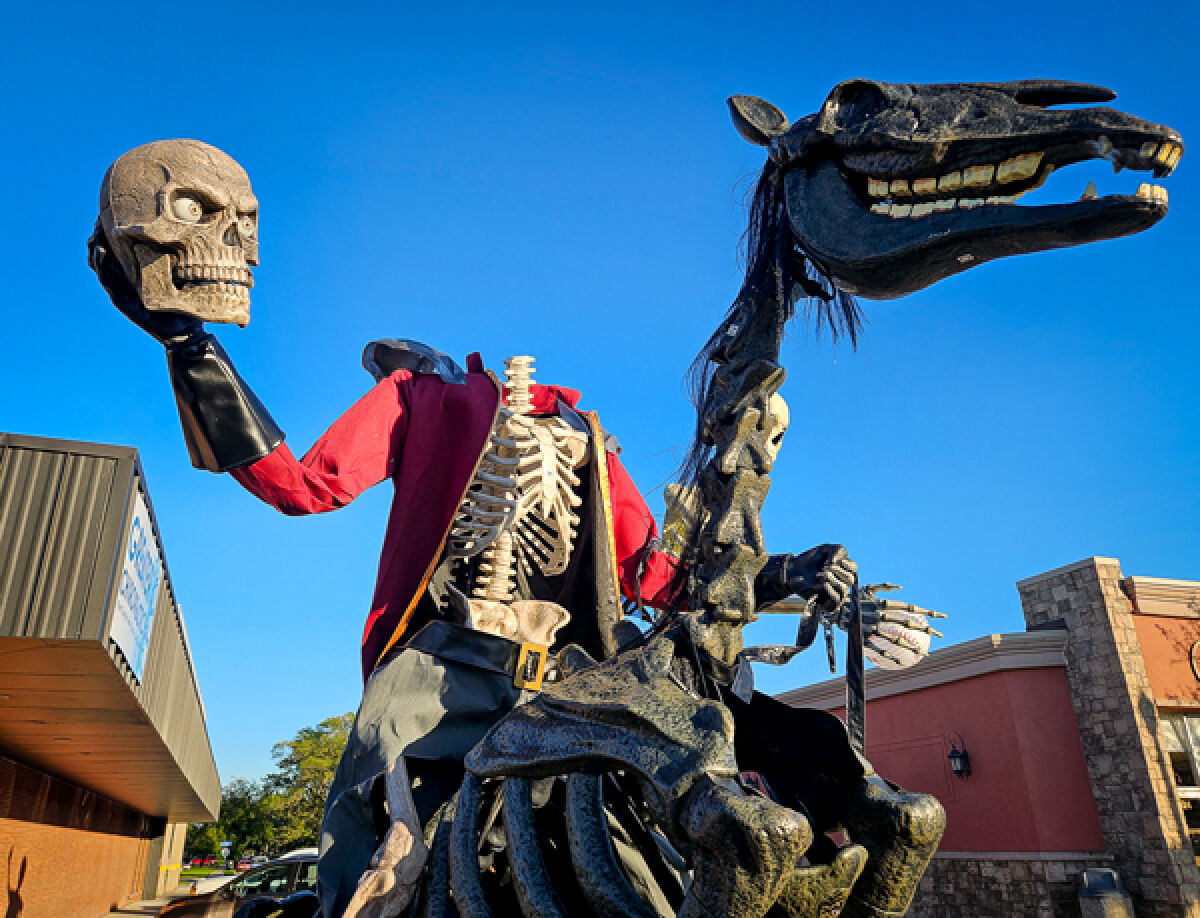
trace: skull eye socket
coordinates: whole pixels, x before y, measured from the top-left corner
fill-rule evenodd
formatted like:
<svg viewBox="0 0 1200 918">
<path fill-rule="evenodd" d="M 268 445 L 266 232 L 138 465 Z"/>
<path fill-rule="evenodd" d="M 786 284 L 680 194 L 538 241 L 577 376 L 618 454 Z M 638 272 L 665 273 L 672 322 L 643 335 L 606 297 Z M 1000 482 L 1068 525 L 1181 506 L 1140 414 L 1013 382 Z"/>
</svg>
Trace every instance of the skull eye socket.
<svg viewBox="0 0 1200 918">
<path fill-rule="evenodd" d="M 241 215 L 238 219 L 238 226 L 240 234 L 244 238 L 253 238 L 256 234 L 256 221 L 253 215 Z"/>
<path fill-rule="evenodd" d="M 172 209 L 175 216 L 183 221 L 191 223 L 197 223 L 201 221 L 204 215 L 204 209 L 200 202 L 193 198 L 182 194 L 172 202 Z"/>
</svg>

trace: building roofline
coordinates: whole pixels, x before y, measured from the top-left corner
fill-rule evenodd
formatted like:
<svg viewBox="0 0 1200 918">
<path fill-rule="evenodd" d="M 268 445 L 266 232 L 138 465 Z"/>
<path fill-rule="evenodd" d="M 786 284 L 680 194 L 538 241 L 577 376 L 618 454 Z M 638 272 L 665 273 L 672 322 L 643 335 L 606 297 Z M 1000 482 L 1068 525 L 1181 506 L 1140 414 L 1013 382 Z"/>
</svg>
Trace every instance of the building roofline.
<svg viewBox="0 0 1200 918">
<path fill-rule="evenodd" d="M 1052 630 L 987 635 L 959 644 L 939 649 L 911 668 L 900 670 L 869 669 L 866 673 L 866 694 L 869 699 L 875 700 L 1001 671 L 1066 666 L 1064 650 L 1069 636 L 1067 630 Z M 836 678 L 782 693 L 775 697 L 789 705 L 829 710 L 845 704 L 844 678 Z"/>
<path fill-rule="evenodd" d="M 1020 589 L 1025 586 L 1056 576 L 1078 570 L 1100 565 L 1120 567 L 1120 561 L 1115 558 L 1100 556 L 1092 556 L 1087 558 L 1074 562 L 1016 581 L 1016 587 Z"/>
<path fill-rule="evenodd" d="M 1130 576 L 1121 581 L 1122 589 L 1131 602 L 1136 614 L 1194 619 L 1200 617 L 1200 582 L 1187 580 L 1134 576 Z"/>
</svg>

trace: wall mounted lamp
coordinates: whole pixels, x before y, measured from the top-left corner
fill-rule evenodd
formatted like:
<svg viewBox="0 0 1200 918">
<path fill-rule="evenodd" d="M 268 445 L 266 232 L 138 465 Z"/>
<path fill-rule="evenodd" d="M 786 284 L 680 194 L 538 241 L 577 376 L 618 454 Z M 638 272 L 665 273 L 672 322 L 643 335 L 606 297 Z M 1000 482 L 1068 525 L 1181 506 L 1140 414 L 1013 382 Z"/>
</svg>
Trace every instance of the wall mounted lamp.
<svg viewBox="0 0 1200 918">
<path fill-rule="evenodd" d="M 971 768 L 970 757 L 961 735 L 955 734 L 948 738 L 950 742 L 950 750 L 947 756 L 951 770 L 956 777 L 964 780 L 971 775 Z"/>
</svg>

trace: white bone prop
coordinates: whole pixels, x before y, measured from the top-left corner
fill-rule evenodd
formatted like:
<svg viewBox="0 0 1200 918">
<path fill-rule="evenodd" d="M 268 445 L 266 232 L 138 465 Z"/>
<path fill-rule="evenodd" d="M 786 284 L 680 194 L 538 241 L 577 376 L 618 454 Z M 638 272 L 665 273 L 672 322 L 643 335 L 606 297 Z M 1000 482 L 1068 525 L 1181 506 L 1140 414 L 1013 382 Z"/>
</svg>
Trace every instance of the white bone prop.
<svg viewBox="0 0 1200 918">
<path fill-rule="evenodd" d="M 371 859 L 369 868 L 360 878 L 356 889 L 343 914 L 343 918 L 388 918 L 402 914 L 412 899 L 429 854 L 411 792 L 410 783 L 404 763 L 404 757 L 400 755 L 386 773 L 385 786 L 391 824 L 381 844 Z"/>
<path fill-rule="evenodd" d="M 763 428 L 764 444 L 767 452 L 773 461 L 777 459 L 782 443 L 783 438 L 790 424 L 790 410 L 786 400 L 776 391 L 771 396 L 768 403 L 766 416 L 763 420 Z"/>
<path fill-rule="evenodd" d="M 706 523 L 708 515 L 705 509 L 698 489 L 694 486 L 679 484 L 670 484 L 664 490 L 665 510 L 661 535 L 664 551 L 681 558 L 689 548 L 693 537 L 698 528 Z M 790 411 L 786 400 L 776 391 L 771 396 L 761 423 L 764 447 L 773 462 L 777 459 L 784 435 L 790 425 Z"/>
<path fill-rule="evenodd" d="M 475 598 L 497 603 L 507 603 L 515 598 L 515 571 L 513 563 L 513 539 L 506 525 L 505 530 L 497 534 L 485 549 L 480 564 L 480 573 L 473 592 Z M 495 444 L 495 452 L 500 460 L 519 460 L 522 456 L 506 443 L 519 441 L 520 437 L 514 419 L 528 414 L 531 409 L 530 382 L 532 357 L 514 356 L 505 360 L 508 395 L 508 405 L 503 424 L 505 437 Z M 517 499 L 517 483 L 513 484 L 513 489 L 502 494 L 505 500 Z M 518 499 L 516 506 L 519 512 L 520 504 Z"/>
<path fill-rule="evenodd" d="M 245 170 L 223 151 L 194 139 L 154 141 L 126 152 L 109 167 L 102 184 L 99 203 L 101 223 L 114 254 L 148 310 L 183 313 L 205 321 L 248 324 L 252 267 L 258 265 L 258 205 Z"/>
<path fill-rule="evenodd" d="M 502 408 L 479 469 L 452 524 L 447 550 L 451 557 L 471 557 L 491 545 L 501 531 L 513 529 L 515 555 L 528 575 L 535 565 L 547 576 L 563 573 L 573 549 L 579 520 L 575 510 L 581 502 L 576 490 L 581 482 L 576 471 L 587 460 L 587 436 L 557 417 L 529 418 L 533 357 L 514 357 L 506 361 L 509 405 Z"/>
<path fill-rule="evenodd" d="M 472 597 L 453 597 L 470 627 L 514 640 L 550 645 L 556 632 L 569 620 L 569 612 L 552 602 L 515 599 L 517 556 L 528 574 L 535 562 L 545 574 L 565 571 L 573 546 L 578 516 L 571 510 L 581 502 L 573 489 L 580 484 L 574 469 L 586 459 L 587 437 L 572 430 L 555 417 L 549 426 L 528 416 L 531 409 L 532 356 L 515 356 L 506 360 L 507 407 L 502 407 L 485 456 L 452 526 L 448 551 L 461 558 L 483 552 Z"/>
<path fill-rule="evenodd" d="M 916 664 L 928 654 L 932 635 L 923 629 L 929 627 L 928 620 L 923 614 L 895 611 L 889 611 L 889 617 L 906 619 L 907 624 L 893 621 L 881 621 L 869 632 L 864 641 L 864 655 L 868 661 L 882 669 L 889 670 L 904 669 Z"/>
</svg>

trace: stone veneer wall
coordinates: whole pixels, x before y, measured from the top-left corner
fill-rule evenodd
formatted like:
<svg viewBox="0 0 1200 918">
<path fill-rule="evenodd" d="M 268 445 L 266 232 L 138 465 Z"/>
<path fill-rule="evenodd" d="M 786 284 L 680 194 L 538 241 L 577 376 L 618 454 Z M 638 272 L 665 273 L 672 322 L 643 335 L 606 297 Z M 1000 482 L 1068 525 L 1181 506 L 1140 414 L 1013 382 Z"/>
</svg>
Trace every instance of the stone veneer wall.
<svg viewBox="0 0 1200 918">
<path fill-rule="evenodd" d="M 1017 583 L 1027 624 L 1035 628 L 1061 619 L 1070 634 L 1066 648 L 1068 679 L 1106 847 L 1127 889 L 1132 893 L 1138 918 L 1200 918 L 1200 880 L 1181 812 L 1173 792 L 1171 774 L 1157 738 L 1157 714 L 1133 620 L 1131 604 L 1121 589 L 1122 572 L 1115 559 L 1091 558 Z"/>
<path fill-rule="evenodd" d="M 1110 858 L 1096 858 L 1030 859 L 1017 854 L 995 857 L 976 855 L 950 856 L 939 854 L 931 863 L 918 888 L 913 905 L 908 913 L 909 918 L 948 918 L 953 915 L 974 918 L 1080 918 L 1081 912 L 1077 894 L 1078 876 L 1084 869 L 1113 866 Z"/>
</svg>

